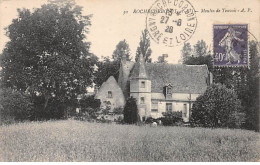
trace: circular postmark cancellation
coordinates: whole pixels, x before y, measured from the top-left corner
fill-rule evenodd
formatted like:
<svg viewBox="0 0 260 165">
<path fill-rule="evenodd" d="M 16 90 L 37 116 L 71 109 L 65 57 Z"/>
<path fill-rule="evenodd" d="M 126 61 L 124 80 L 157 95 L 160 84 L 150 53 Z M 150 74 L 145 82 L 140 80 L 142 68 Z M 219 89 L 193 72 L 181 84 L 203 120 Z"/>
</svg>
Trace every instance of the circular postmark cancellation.
<svg viewBox="0 0 260 165">
<path fill-rule="evenodd" d="M 189 1 L 185 0 L 157 0 L 152 6 L 149 10 L 146 19 L 146 27 L 148 31 L 150 36 L 155 42 L 159 44 L 163 44 L 169 47 L 173 47 L 182 44 L 191 38 L 195 31 L 197 26 L 196 12 L 194 8 Z"/>
</svg>

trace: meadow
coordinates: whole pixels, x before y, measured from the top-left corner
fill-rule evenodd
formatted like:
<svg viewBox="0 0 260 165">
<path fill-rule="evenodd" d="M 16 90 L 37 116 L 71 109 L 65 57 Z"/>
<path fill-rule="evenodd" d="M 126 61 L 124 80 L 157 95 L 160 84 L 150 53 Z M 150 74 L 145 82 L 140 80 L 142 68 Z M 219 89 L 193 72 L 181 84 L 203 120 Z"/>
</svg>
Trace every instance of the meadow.
<svg viewBox="0 0 260 165">
<path fill-rule="evenodd" d="M 0 126 L 0 161 L 259 161 L 260 157 L 259 148 L 259 144 L 260 134 L 252 131 L 243 130 L 221 129 L 192 128 L 184 127 L 168 127 L 158 126 L 158 127 L 127 125 L 93 123 L 71 120 L 66 120 L 62 121 L 32 122 L 16 124 L 4 126 Z"/>
</svg>

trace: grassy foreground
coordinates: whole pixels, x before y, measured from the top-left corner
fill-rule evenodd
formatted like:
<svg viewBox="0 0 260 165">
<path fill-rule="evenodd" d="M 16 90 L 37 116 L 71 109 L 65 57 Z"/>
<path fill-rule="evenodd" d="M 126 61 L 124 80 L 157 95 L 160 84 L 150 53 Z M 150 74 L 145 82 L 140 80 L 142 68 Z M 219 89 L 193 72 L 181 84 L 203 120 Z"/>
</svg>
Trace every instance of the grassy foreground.
<svg viewBox="0 0 260 165">
<path fill-rule="evenodd" d="M 159 127 L 124 125 L 108 124 L 90 123 L 71 120 L 59 121 L 23 123 L 19 124 L 0 127 L 0 161 L 257 161 L 260 159 L 259 146 L 259 141 L 260 137 L 259 133 L 243 130 L 217 129 L 192 128 L 180 127 Z"/>
</svg>

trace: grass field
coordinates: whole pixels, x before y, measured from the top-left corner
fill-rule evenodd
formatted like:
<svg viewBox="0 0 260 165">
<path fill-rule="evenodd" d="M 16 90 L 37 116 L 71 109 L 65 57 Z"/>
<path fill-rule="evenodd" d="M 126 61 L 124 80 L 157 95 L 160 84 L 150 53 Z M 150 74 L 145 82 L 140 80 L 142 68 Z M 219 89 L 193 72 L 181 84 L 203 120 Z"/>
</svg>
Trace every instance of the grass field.
<svg viewBox="0 0 260 165">
<path fill-rule="evenodd" d="M 260 157 L 259 148 L 259 144 L 260 134 L 251 131 L 241 130 L 219 129 L 190 128 L 184 127 L 158 127 L 126 125 L 92 123 L 70 120 L 65 121 L 57 121 L 24 123 L 0 127 L 0 161 L 258 161 Z"/>
</svg>

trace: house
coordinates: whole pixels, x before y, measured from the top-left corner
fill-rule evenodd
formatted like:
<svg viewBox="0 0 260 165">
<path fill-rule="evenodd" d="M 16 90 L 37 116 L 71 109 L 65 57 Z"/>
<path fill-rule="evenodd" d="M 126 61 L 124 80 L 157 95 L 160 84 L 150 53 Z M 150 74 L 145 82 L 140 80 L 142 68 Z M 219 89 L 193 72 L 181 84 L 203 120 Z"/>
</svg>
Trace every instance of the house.
<svg viewBox="0 0 260 165">
<path fill-rule="evenodd" d="M 113 76 L 110 76 L 107 81 L 102 84 L 101 86 L 97 91 L 95 97 L 95 99 L 100 99 L 101 103 L 101 107 L 105 109 L 109 107 L 109 109 L 113 110 L 114 108 L 118 108 L 122 107 L 123 108 L 125 104 L 125 98 L 122 90 Z"/>
<path fill-rule="evenodd" d="M 191 106 L 198 96 L 204 93 L 206 89 L 212 82 L 213 78 L 206 65 L 184 65 L 176 64 L 154 63 L 145 63 L 141 54 L 137 62 L 127 61 L 124 55 L 121 61 L 118 80 L 116 81 L 112 75 L 107 81 L 102 84 L 95 97 L 104 102 L 110 101 L 113 107 L 124 106 L 126 99 L 131 96 L 136 98 L 140 117 L 142 121 L 149 117 L 156 118 L 163 117 L 162 112 L 178 111 L 182 112 L 183 121 L 188 122 L 191 112 Z"/>
</svg>

